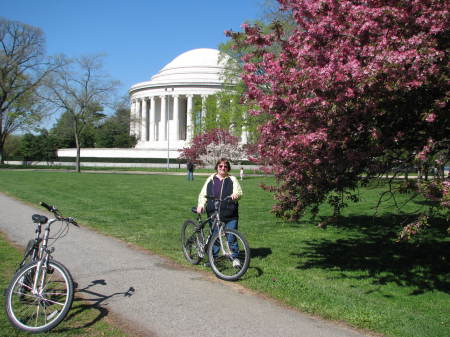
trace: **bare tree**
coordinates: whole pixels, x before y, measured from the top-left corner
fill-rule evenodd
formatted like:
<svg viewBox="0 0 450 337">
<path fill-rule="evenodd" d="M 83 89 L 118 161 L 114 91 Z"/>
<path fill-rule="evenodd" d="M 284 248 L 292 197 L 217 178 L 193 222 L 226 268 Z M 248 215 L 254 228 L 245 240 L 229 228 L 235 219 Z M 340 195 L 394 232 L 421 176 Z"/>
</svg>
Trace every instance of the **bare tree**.
<svg viewBox="0 0 450 337">
<path fill-rule="evenodd" d="M 46 92 L 43 96 L 54 108 L 55 110 L 68 113 L 71 117 L 73 122 L 73 132 L 75 140 L 77 152 L 76 157 L 76 170 L 80 173 L 80 151 L 81 147 L 80 140 L 81 135 L 88 125 L 94 123 L 104 116 L 101 112 L 104 106 L 112 103 L 114 99 L 114 94 L 119 82 L 110 79 L 108 75 L 103 72 L 102 67 L 102 55 L 94 55 L 92 56 L 83 56 L 72 60 L 54 74 L 50 80 L 46 82 Z"/>
<path fill-rule="evenodd" d="M 39 122 L 43 115 L 43 110 L 38 104 L 36 90 L 47 76 L 61 66 L 61 58 L 45 57 L 45 42 L 44 35 L 41 29 L 18 22 L 0 18 L 0 163 L 4 162 L 3 149 L 7 137 L 17 129 L 29 127 Z"/>
</svg>

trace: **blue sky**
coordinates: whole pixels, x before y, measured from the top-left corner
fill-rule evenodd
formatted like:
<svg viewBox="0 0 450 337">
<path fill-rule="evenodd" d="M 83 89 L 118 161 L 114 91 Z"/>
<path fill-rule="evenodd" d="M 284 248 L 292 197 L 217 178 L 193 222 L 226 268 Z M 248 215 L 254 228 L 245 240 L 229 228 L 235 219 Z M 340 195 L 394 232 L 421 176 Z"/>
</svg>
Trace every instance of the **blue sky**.
<svg viewBox="0 0 450 337">
<path fill-rule="evenodd" d="M 93 54 L 105 53 L 104 70 L 122 83 L 119 92 L 121 96 L 127 94 L 127 90 L 135 83 L 148 80 L 164 66 L 181 53 L 196 48 L 217 48 L 220 43 L 227 40 L 223 32 L 228 29 L 240 30 L 240 26 L 244 21 L 257 19 L 263 15 L 262 0 L 81 0 L 0 0 L 0 16 L 10 20 L 15 20 L 41 28 L 45 33 L 48 55 L 63 53 L 70 57 Z"/>
</svg>

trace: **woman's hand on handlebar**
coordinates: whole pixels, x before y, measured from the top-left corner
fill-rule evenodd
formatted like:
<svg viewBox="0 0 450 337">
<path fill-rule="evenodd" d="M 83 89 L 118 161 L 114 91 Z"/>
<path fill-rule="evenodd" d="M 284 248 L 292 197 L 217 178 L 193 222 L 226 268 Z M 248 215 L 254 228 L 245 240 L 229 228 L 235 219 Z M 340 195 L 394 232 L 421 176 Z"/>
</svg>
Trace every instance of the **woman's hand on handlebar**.
<svg viewBox="0 0 450 337">
<path fill-rule="evenodd" d="M 197 209 L 197 213 L 199 214 L 203 213 L 204 209 L 204 207 L 202 206 L 198 206 Z"/>
</svg>

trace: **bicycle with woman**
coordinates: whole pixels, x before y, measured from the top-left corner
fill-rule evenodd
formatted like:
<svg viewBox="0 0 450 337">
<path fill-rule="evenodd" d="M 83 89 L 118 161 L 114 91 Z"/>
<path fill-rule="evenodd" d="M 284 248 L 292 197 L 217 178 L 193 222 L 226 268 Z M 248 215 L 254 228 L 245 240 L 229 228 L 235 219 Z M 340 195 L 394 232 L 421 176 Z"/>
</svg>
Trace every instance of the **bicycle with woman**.
<svg viewBox="0 0 450 337">
<path fill-rule="evenodd" d="M 186 221 L 183 226 L 181 236 L 184 255 L 190 263 L 196 264 L 206 256 L 210 257 L 208 262 L 216 275 L 221 279 L 233 281 L 241 277 L 248 268 L 250 260 L 250 250 L 246 239 L 238 232 L 239 206 L 238 201 L 243 194 L 242 189 L 237 179 L 229 174 L 231 167 L 229 161 L 223 158 L 215 164 L 215 173 L 209 176 L 205 182 L 198 198 L 198 206 L 192 210 L 198 215 L 196 224 L 193 220 Z M 205 235 L 203 231 L 208 222 L 210 229 L 209 235 Z M 201 215 L 205 210 L 208 217 L 205 221 L 201 221 Z"/>
</svg>

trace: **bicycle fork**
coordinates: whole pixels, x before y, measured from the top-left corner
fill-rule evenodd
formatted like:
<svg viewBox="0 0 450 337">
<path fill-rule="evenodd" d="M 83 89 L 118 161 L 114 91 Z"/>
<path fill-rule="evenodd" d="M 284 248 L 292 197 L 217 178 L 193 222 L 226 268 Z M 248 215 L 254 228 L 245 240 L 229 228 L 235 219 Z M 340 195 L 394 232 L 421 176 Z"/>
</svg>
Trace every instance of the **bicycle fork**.
<svg viewBox="0 0 450 337">
<path fill-rule="evenodd" d="M 223 227 L 222 225 L 219 229 L 219 234 L 220 248 L 222 252 L 223 255 L 228 257 L 232 256 L 228 243 L 228 241 L 224 232 Z M 224 244 L 224 236 L 225 238 L 226 247 Z"/>
<path fill-rule="evenodd" d="M 36 296 L 41 296 L 43 291 L 44 286 L 44 282 L 47 271 L 47 268 L 43 268 L 45 262 L 41 259 L 42 260 L 39 260 L 36 268 L 36 272 L 34 276 L 33 288 L 32 289 L 32 294 Z"/>
<path fill-rule="evenodd" d="M 53 248 L 49 249 L 45 249 L 46 254 L 45 258 L 39 260 L 37 264 L 36 269 L 37 269 L 35 274 L 33 283 L 32 294 L 36 296 L 42 296 L 44 291 L 45 286 L 44 283 L 46 279 L 47 274 L 49 270 L 48 262 L 50 258 L 50 254 L 55 250 Z"/>
</svg>

